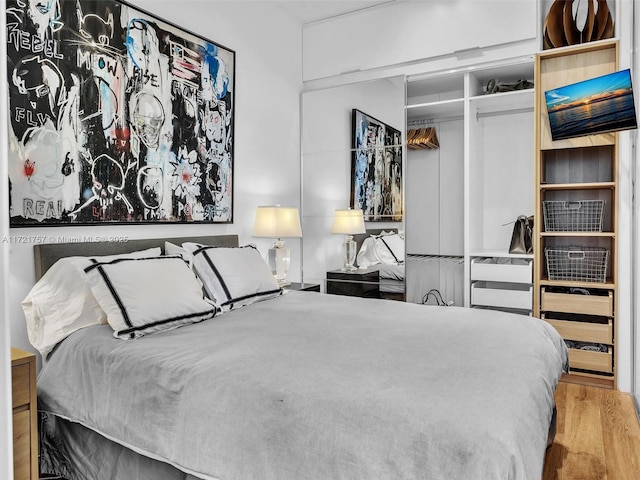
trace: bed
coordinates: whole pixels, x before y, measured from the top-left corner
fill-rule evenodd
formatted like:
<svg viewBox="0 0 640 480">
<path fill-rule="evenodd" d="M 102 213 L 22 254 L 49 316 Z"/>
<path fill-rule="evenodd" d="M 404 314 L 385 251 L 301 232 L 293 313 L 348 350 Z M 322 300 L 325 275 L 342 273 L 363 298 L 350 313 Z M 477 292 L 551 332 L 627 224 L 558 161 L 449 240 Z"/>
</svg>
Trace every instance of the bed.
<svg viewBox="0 0 640 480">
<path fill-rule="evenodd" d="M 380 298 L 405 301 L 405 284 L 404 239 L 403 235 L 399 234 L 397 229 L 369 229 L 363 234 L 354 235 L 357 253 L 355 266 L 367 269 L 378 270 L 379 278 L 379 294 Z"/>
<path fill-rule="evenodd" d="M 519 480 L 541 478 L 546 447 L 553 434 L 554 390 L 567 364 L 567 350 L 559 334 L 543 320 L 506 313 L 302 292 L 272 292 L 251 301 L 224 302 L 202 269 L 204 292 L 215 294 L 217 313 L 211 318 L 130 338 L 107 322 L 81 327 L 58 342 L 45 357 L 38 379 L 38 404 L 41 416 L 41 466 L 44 473 L 62 475 L 68 479 L 206 480 L 291 479 L 502 479 Z M 165 238 L 114 244 L 39 245 L 36 250 L 38 284 L 68 255 L 89 257 L 166 246 Z M 250 270 L 240 257 L 227 261 L 232 255 L 250 253 L 247 247 L 237 247 L 237 236 L 169 239 L 169 245 L 189 245 L 191 267 L 199 273 L 198 255 L 210 255 L 219 272 Z M 72 262 L 92 272 L 101 269 L 162 263 L 161 256 Z M 165 262 L 177 268 L 178 262 L 172 255 Z"/>
</svg>

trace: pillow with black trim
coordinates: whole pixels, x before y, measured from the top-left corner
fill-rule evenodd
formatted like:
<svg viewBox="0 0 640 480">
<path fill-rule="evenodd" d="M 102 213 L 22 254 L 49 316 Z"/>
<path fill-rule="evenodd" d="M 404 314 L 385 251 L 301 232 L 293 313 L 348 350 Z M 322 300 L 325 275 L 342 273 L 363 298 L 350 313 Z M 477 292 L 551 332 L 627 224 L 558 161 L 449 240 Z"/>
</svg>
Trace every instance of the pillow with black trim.
<svg viewBox="0 0 640 480">
<path fill-rule="evenodd" d="M 404 239 L 402 235 L 392 232 L 384 232 L 379 235 L 372 235 L 364 240 L 360 249 L 357 255 L 357 263 L 360 268 L 367 268 L 379 264 L 396 265 L 404 263 L 405 249 Z"/>
<path fill-rule="evenodd" d="M 32 288 L 21 304 L 25 316 L 29 341 L 41 354 L 44 359 L 60 341 L 79 329 L 107 323 L 106 314 L 95 299 L 82 270 L 91 263 L 90 257 L 95 261 L 107 261 L 119 258 L 133 258 L 158 256 L 162 253 L 159 246 L 129 253 L 106 256 L 92 257 L 75 256 L 62 258 L 55 262 Z"/>
<path fill-rule="evenodd" d="M 164 246 L 165 255 L 170 256 L 174 256 L 178 255 L 182 257 L 189 265 L 191 268 L 192 262 L 192 254 L 182 247 L 174 244 L 170 242 L 165 241 Z"/>
<path fill-rule="evenodd" d="M 383 264 L 400 264 L 404 262 L 405 252 L 405 244 L 403 235 L 395 233 L 389 234 L 381 234 L 376 239 L 376 251 Z"/>
<path fill-rule="evenodd" d="M 83 268 L 94 296 L 106 314 L 109 325 L 113 328 L 115 337 L 129 339 L 140 337 L 144 335 L 171 329 L 213 318 L 219 310 L 214 303 L 204 297 L 200 281 L 180 256 L 161 256 L 157 257 L 134 259 L 121 259 L 105 262 L 96 262 Z"/>
<path fill-rule="evenodd" d="M 256 248 L 252 246 L 234 247 L 214 247 L 188 242 L 181 244 L 185 249 L 192 253 L 194 270 L 202 282 L 209 298 L 225 311 L 231 310 L 257 302 L 277 297 L 283 293 L 269 267 Z"/>
</svg>

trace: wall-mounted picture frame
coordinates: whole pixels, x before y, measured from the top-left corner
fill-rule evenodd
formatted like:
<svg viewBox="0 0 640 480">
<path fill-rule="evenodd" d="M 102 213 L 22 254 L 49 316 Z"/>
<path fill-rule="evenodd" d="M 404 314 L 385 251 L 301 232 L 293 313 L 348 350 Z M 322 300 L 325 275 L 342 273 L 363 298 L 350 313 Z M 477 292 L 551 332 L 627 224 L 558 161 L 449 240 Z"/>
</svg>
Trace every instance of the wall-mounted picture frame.
<svg viewBox="0 0 640 480">
<path fill-rule="evenodd" d="M 545 99 L 549 121 L 550 129 L 553 141 L 582 136 L 632 129 L 637 129 L 637 121 L 633 88 L 630 69 L 625 69 L 545 91 Z"/>
<path fill-rule="evenodd" d="M 42 3 L 7 0 L 7 42 L 9 143 L 10 221 L 11 227 L 28 226 L 169 223 L 233 223 L 235 51 L 119 0 L 63 0 Z"/>
<path fill-rule="evenodd" d="M 402 221 L 403 214 L 402 143 L 402 135 L 400 131 L 369 115 L 357 109 L 352 109 L 352 159 L 351 182 L 351 208 L 363 210 L 365 221 Z"/>
</svg>

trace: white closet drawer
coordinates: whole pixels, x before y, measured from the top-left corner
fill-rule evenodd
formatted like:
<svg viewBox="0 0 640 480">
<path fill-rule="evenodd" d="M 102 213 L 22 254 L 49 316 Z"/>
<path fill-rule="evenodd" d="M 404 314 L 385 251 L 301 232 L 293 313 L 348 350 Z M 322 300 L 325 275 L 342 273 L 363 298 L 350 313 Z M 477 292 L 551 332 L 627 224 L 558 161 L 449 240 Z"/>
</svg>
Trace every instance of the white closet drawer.
<svg viewBox="0 0 640 480">
<path fill-rule="evenodd" d="M 471 261 L 471 281 L 478 281 L 509 282 L 527 284 L 532 282 L 532 261 L 528 259 L 519 259 L 511 260 L 512 263 L 498 263 L 499 259 L 489 258 L 473 258 Z"/>
<path fill-rule="evenodd" d="M 478 309 L 487 310 L 498 311 L 531 317 L 533 314 L 531 308 L 527 309 L 508 308 L 492 306 L 472 305 L 471 308 Z"/>
<path fill-rule="evenodd" d="M 491 306 L 527 310 L 532 309 L 533 290 L 533 286 L 525 284 L 494 282 L 477 281 L 471 284 L 471 303 L 474 305 Z"/>
</svg>

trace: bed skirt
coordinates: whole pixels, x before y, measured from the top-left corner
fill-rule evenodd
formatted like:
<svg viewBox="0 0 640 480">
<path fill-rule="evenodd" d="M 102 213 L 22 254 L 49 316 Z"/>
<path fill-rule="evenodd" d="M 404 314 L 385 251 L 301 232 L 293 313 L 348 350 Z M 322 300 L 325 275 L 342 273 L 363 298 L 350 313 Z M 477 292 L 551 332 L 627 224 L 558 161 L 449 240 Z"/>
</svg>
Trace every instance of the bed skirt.
<svg viewBox="0 0 640 480">
<path fill-rule="evenodd" d="M 41 447 L 40 466 L 42 475 L 56 475 L 68 480 L 199 480 L 198 478 L 181 471 L 173 466 L 137 453 L 81 425 L 48 413 L 40 412 L 40 443 Z"/>
<path fill-rule="evenodd" d="M 40 443 L 41 447 L 40 466 L 42 475 L 54 475 L 62 477 L 66 480 L 143 480 L 200 480 L 196 477 L 187 474 L 172 466 L 139 454 L 122 446 L 79 424 L 68 421 L 51 414 L 40 412 Z M 556 433 L 557 411 L 554 406 L 547 444 L 548 448 L 552 444 Z M 90 454 L 85 453 L 88 445 Z"/>
</svg>

